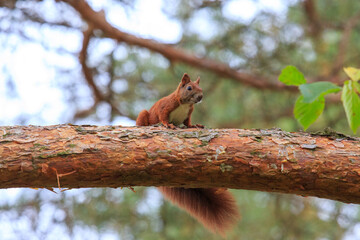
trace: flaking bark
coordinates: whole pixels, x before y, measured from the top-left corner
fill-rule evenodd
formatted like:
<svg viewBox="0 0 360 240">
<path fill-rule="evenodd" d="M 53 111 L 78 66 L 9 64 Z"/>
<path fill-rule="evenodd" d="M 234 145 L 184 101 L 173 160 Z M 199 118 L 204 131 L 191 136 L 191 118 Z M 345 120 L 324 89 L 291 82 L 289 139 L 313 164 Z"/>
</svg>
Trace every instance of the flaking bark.
<svg viewBox="0 0 360 240">
<path fill-rule="evenodd" d="M 22 126 L 0 127 L 0 188 L 24 187 L 41 188 L 58 187 L 57 177 L 59 177 L 61 186 L 71 188 L 94 187 L 149 186 L 222 187 L 288 193 L 332 199 L 350 203 L 360 203 L 360 143 L 358 138 L 352 138 L 336 133 L 317 134 L 299 133 L 289 133 L 277 129 L 263 130 L 221 129 L 184 129 L 170 130 L 160 127 L 83 126 L 68 125 L 57 125 L 53 126 Z"/>
</svg>

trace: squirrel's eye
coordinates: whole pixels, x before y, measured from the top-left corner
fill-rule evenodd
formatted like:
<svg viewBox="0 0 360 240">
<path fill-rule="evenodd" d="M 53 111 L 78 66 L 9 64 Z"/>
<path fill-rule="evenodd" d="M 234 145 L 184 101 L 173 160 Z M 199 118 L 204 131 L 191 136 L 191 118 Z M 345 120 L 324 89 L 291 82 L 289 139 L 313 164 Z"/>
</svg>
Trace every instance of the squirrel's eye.
<svg viewBox="0 0 360 240">
<path fill-rule="evenodd" d="M 189 86 L 188 85 L 187 90 L 191 91 L 193 89 L 191 88 L 193 87 Z"/>
</svg>

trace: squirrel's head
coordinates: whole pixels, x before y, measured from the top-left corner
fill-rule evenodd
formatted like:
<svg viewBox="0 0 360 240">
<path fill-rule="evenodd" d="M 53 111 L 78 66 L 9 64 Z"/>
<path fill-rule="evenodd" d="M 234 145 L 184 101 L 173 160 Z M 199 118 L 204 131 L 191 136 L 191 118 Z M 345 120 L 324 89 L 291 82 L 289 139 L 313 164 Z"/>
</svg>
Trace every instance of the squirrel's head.
<svg viewBox="0 0 360 240">
<path fill-rule="evenodd" d="M 185 72 L 178 87 L 177 92 L 178 97 L 181 104 L 193 104 L 201 102 L 203 96 L 202 90 L 199 86 L 200 78 L 199 76 L 195 82 L 191 82 L 189 75 Z"/>
</svg>

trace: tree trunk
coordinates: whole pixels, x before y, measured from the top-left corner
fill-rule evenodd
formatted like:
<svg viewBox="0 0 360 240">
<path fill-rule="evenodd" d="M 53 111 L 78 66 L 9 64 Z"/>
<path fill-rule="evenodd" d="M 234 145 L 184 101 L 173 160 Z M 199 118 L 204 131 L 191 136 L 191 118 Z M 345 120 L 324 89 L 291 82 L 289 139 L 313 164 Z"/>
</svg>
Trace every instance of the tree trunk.
<svg viewBox="0 0 360 240">
<path fill-rule="evenodd" d="M 288 193 L 332 199 L 350 203 L 360 203 L 360 148 L 359 139 L 332 132 L 315 134 L 301 133 L 289 133 L 277 129 L 263 130 L 219 129 L 185 129 L 169 130 L 161 127 L 78 126 L 72 125 L 57 125 L 53 126 L 22 126 L 0 127 L 0 188 L 23 187 L 41 188 L 58 187 L 58 183 L 63 187 L 73 188 L 90 187 L 157 186 L 207 187 L 220 187 Z"/>
</svg>

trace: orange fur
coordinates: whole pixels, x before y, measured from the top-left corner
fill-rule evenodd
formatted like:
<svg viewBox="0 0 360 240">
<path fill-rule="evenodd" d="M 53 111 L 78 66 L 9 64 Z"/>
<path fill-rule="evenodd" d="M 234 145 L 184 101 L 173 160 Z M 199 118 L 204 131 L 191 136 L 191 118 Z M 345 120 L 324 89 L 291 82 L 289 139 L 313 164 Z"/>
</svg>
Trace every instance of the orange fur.
<svg viewBox="0 0 360 240">
<path fill-rule="evenodd" d="M 214 233 L 217 233 L 224 237 L 227 230 L 231 229 L 238 219 L 239 215 L 237 208 L 235 199 L 233 197 L 226 189 L 214 188 L 176 188 L 160 187 L 158 188 L 167 199 L 185 210 L 205 226 L 209 230 Z"/>
<path fill-rule="evenodd" d="M 159 187 L 159 189 L 167 199 L 184 209 L 191 215 L 199 221 L 208 229 L 214 233 L 218 233 L 224 237 L 225 231 L 231 228 L 236 222 L 239 217 L 235 201 L 231 194 L 226 189 L 216 188 L 203 189 L 201 188 L 179 188 Z M 140 112 L 136 121 L 136 126 L 146 126 L 161 123 L 166 127 L 173 129 L 182 123 L 189 128 L 203 128 L 201 124 L 191 125 L 191 117 L 194 107 L 193 105 L 202 100 L 202 89 L 199 87 L 200 77 L 193 83 L 185 72 L 180 83 L 174 92 L 158 101 L 151 107 L 149 111 L 145 110 Z"/>
<path fill-rule="evenodd" d="M 190 77 L 185 73 L 178 87 L 174 92 L 158 101 L 151 107 L 149 111 L 145 110 L 141 111 L 136 121 L 136 126 L 144 126 L 153 125 L 158 123 L 162 123 L 166 127 L 173 129 L 176 128 L 174 124 L 169 122 L 169 118 L 171 113 L 182 104 L 187 104 L 189 108 L 187 115 L 182 123 L 189 128 L 199 127 L 200 128 L 204 127 L 201 125 L 191 125 L 191 114 L 193 110 L 193 104 L 197 103 L 197 97 L 202 97 L 202 90 L 199 86 L 200 78 L 198 78 L 196 82 L 191 82 Z M 195 96 L 191 98 L 188 98 L 192 96 L 187 95 L 189 91 L 186 88 L 190 86 L 193 89 L 189 92 Z"/>
</svg>

